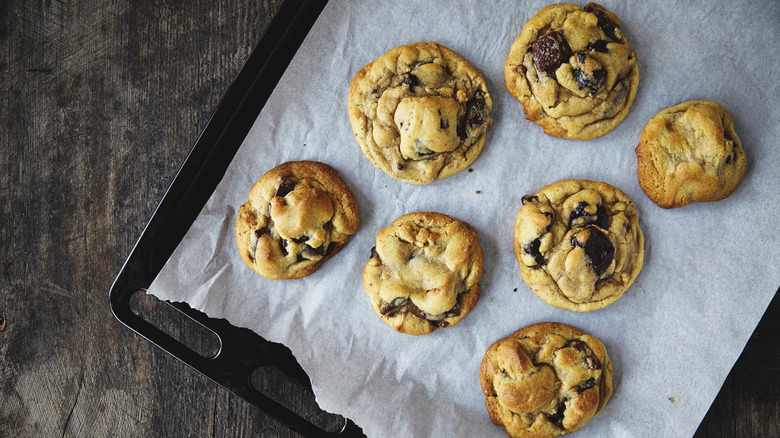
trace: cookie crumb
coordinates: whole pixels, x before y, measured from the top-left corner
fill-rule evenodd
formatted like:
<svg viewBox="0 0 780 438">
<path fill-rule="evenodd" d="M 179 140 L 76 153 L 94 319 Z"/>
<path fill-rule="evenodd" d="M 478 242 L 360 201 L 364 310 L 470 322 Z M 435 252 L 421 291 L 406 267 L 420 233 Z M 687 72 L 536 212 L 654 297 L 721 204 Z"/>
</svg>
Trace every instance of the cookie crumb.
<svg viewBox="0 0 780 438">
<path fill-rule="evenodd" d="M 479 190 L 478 190 L 474 193 L 479 194 L 482 192 Z"/>
<path fill-rule="evenodd" d="M 473 168 L 469 168 L 468 171 L 469 172 L 473 172 Z"/>
<path fill-rule="evenodd" d="M 516 292 L 518 291 L 518 288 L 514 288 L 513 291 Z"/>
<path fill-rule="evenodd" d="M 674 404 L 675 402 L 676 404 L 677 400 L 674 396 L 672 396 L 668 398 L 669 401 Z"/>
</svg>

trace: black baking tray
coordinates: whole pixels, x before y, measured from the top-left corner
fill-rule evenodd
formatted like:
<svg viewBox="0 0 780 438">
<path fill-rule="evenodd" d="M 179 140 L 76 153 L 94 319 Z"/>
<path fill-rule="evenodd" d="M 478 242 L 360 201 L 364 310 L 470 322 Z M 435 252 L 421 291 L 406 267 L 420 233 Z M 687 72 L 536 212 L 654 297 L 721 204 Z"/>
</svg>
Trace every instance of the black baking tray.
<svg viewBox="0 0 780 438">
<path fill-rule="evenodd" d="M 287 347 L 266 340 L 250 330 L 235 327 L 223 319 L 211 318 L 183 303 L 162 303 L 202 326 L 218 338 L 219 348 L 214 356 L 202 355 L 159 328 L 141 313 L 134 310 L 131 301 L 136 293 L 146 291 L 180 242 L 217 186 L 252 125 L 296 52 L 326 4 L 327 0 L 288 0 L 283 5 L 229 89 L 194 145 L 156 209 L 109 290 L 110 308 L 117 319 L 139 335 L 276 419 L 294 431 L 306 437 L 365 437 L 360 427 L 347 418 L 337 431 L 327 430 L 298 414 L 252 386 L 252 373 L 261 368 L 273 368 L 289 379 L 308 389 L 309 396 L 313 399 L 310 380 Z M 774 319 L 780 308 L 780 289 L 762 319 L 762 324 Z M 752 338 L 742 355 L 754 349 Z"/>
<path fill-rule="evenodd" d="M 322 0 L 288 0 L 283 4 L 197 140 L 156 209 L 109 290 L 110 309 L 119 321 L 152 343 L 262 410 L 296 432 L 307 437 L 363 437 L 362 430 L 349 419 L 344 419 L 337 431 L 326 430 L 253 387 L 251 381 L 253 373 L 260 368 L 272 368 L 306 388 L 309 396 L 313 399 L 310 380 L 287 347 L 266 340 L 248 329 L 234 327 L 225 320 L 211 318 L 183 303 L 165 303 L 214 334 L 219 341 L 219 350 L 211 357 L 205 357 L 156 326 L 143 314 L 134 310 L 131 302 L 136 293 L 146 291 L 180 242 L 223 176 L 228 166 L 282 75 L 327 2 Z"/>
</svg>

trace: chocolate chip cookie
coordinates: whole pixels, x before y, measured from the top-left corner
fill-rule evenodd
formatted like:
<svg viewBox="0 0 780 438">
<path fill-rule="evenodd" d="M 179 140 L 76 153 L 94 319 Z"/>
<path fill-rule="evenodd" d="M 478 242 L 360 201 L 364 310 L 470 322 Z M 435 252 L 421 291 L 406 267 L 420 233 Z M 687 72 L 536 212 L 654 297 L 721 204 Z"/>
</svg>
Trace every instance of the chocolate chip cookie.
<svg viewBox="0 0 780 438">
<path fill-rule="evenodd" d="M 481 294 L 480 282 L 483 272 L 484 255 L 475 230 L 467 223 L 440 213 L 432 212 L 418 212 L 405 215 L 397 219 L 377 234 L 376 245 L 371 251 L 371 256 L 364 269 L 364 287 L 367 292 L 374 310 L 381 319 L 401 333 L 416 335 L 428 334 L 440 328 L 453 326 L 474 308 Z"/>
<path fill-rule="evenodd" d="M 348 103 L 349 116 L 355 136 L 363 152 L 375 166 L 396 179 L 415 184 L 428 184 L 436 179 L 450 176 L 468 167 L 479 155 L 484 145 L 486 132 L 492 121 L 490 114 L 492 101 L 483 77 L 469 62 L 448 48 L 432 42 L 399 46 L 389 51 L 357 72 L 350 85 Z"/>
<path fill-rule="evenodd" d="M 523 104 L 526 118 L 542 127 L 546 134 L 556 137 L 584 140 L 600 137 L 614 129 L 628 114 L 635 96 L 639 80 L 639 72 L 635 53 L 621 31 L 619 18 L 598 4 L 588 3 L 584 8 L 573 4 L 553 4 L 542 9 L 528 21 L 515 41 L 505 62 L 504 76 L 507 90 Z"/>
<path fill-rule="evenodd" d="M 523 278 L 530 288 L 545 302 L 559 308 L 576 311 L 587 312 L 605 307 L 617 300 L 633 283 L 642 267 L 644 255 L 644 240 L 634 203 L 622 192 L 606 183 L 583 180 L 564 180 L 546 186 L 537 194 L 524 196 L 514 227 L 514 250 Z"/>
<path fill-rule="evenodd" d="M 349 236 L 356 232 L 360 221 L 358 204 L 351 190 L 334 169 L 323 163 L 311 161 L 296 161 L 283 163 L 267 172 L 250 188 L 248 200 L 239 209 L 235 226 L 238 249 L 241 258 L 252 270 L 269 279 L 295 279 L 309 276 L 325 261 L 337 253 L 345 244 Z"/>
<path fill-rule="evenodd" d="M 546 322 L 528 326 L 495 343 L 488 348 L 480 367 L 480 383 L 486 399 L 486 408 L 493 423 L 504 427 L 512 438 L 549 438 L 577 431 L 602 412 L 612 393 L 612 365 L 604 345 L 597 339 L 572 326 L 559 323 Z"/>
<path fill-rule="evenodd" d="M 696 202 L 718 201 L 731 195 L 742 180 L 746 166 L 746 154 L 734 129 L 734 119 L 719 103 L 703 100 L 685 102 L 663 110 L 651 119 L 643 129 L 636 151 L 637 159 L 637 174 L 641 188 L 652 201 L 664 208 L 677 208 Z"/>
</svg>

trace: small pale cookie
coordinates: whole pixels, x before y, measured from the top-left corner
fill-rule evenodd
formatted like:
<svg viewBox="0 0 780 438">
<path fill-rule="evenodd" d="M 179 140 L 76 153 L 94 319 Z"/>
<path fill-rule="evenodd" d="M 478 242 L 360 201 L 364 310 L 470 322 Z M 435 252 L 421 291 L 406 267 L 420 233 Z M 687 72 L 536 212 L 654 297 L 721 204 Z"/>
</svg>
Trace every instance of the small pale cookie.
<svg viewBox="0 0 780 438">
<path fill-rule="evenodd" d="M 725 108 L 715 102 L 703 100 L 685 102 L 663 110 L 651 119 L 643 129 L 636 151 L 637 159 L 637 174 L 641 188 L 652 201 L 664 208 L 677 208 L 696 202 L 718 201 L 731 195 L 742 180 L 746 166 L 746 154 L 734 129 L 734 120 Z"/>
<path fill-rule="evenodd" d="M 398 46 L 362 68 L 355 75 L 349 87 L 348 107 L 351 124 L 356 139 L 365 155 L 375 166 L 396 179 L 415 184 L 428 184 L 436 179 L 450 176 L 468 167 L 479 155 L 485 143 L 485 134 L 492 121 L 490 115 L 492 101 L 483 77 L 471 64 L 450 49 L 432 42 Z"/>
<path fill-rule="evenodd" d="M 309 276 L 325 261 L 337 253 L 345 244 L 349 236 L 356 232 L 360 221 L 358 204 L 352 192 L 335 170 L 326 164 L 312 161 L 285 162 L 269 171 L 258 180 L 249 191 L 248 201 L 239 208 L 235 225 L 238 250 L 243 261 L 255 272 L 269 279 L 295 279 Z"/>
<path fill-rule="evenodd" d="M 599 340 L 574 327 L 564 324 L 547 322 L 528 326 L 491 345 L 486 352 L 480 367 L 480 383 L 486 399 L 486 408 L 493 423 L 504 427 L 512 438 L 549 438 L 577 431 L 602 412 L 612 393 L 612 364 L 605 347 Z"/>
<path fill-rule="evenodd" d="M 439 328 L 453 326 L 474 308 L 481 294 L 480 282 L 483 272 L 484 255 L 475 231 L 469 224 L 440 213 L 430 212 L 420 212 L 403 215 L 377 234 L 376 245 L 371 251 L 371 256 L 364 269 L 364 285 L 374 310 L 381 319 L 401 333 L 416 335 L 428 334 Z"/>
<path fill-rule="evenodd" d="M 584 140 L 600 137 L 614 129 L 627 115 L 635 98 L 639 77 L 636 55 L 621 31 L 619 18 L 598 4 L 588 3 L 584 8 L 573 4 L 553 4 L 542 9 L 527 22 L 512 46 L 505 62 L 504 75 L 506 89 L 523 104 L 526 118 L 542 127 L 545 134 L 556 137 Z"/>
<path fill-rule="evenodd" d="M 621 191 L 606 183 L 583 180 L 564 180 L 546 186 L 537 194 L 524 196 L 514 227 L 514 250 L 523 278 L 530 288 L 545 302 L 559 308 L 576 311 L 587 312 L 608 306 L 618 299 L 633 283 L 643 266 L 644 252 L 644 240 L 634 203 Z"/>
</svg>

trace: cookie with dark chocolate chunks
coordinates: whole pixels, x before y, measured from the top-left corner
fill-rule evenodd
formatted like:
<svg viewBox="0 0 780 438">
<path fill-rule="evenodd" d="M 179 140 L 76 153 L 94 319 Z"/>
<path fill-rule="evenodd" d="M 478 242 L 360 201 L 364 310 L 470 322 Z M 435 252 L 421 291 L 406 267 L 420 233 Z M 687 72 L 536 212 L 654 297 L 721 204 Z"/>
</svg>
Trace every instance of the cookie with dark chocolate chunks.
<svg viewBox="0 0 780 438">
<path fill-rule="evenodd" d="M 606 183 L 583 180 L 564 180 L 544 187 L 539 193 L 525 196 L 515 223 L 514 236 L 515 254 L 524 280 L 537 296 L 553 306 L 570 310 L 587 312 L 605 307 L 617 300 L 632 284 L 642 268 L 644 256 L 644 238 L 640 228 L 636 209 L 633 202 L 621 191 Z"/>
</svg>

